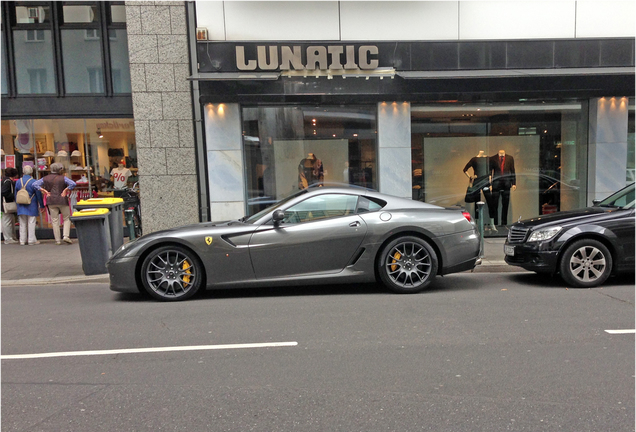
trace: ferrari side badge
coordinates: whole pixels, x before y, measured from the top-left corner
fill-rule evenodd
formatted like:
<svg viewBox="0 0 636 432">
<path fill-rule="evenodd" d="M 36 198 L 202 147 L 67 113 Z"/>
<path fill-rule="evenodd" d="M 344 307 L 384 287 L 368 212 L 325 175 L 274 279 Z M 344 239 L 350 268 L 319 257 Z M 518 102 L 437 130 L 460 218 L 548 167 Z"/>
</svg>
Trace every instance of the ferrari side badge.
<svg viewBox="0 0 636 432">
<path fill-rule="evenodd" d="M 205 241 L 208 246 L 212 244 L 213 238 L 211 237 L 207 237 L 206 236 Z"/>
</svg>

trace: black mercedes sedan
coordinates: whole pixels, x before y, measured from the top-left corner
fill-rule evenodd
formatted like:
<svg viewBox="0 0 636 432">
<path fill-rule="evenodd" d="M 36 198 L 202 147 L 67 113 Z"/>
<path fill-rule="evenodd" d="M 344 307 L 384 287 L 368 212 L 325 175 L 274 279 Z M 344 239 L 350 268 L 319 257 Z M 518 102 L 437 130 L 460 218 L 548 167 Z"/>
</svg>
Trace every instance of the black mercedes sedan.
<svg viewBox="0 0 636 432">
<path fill-rule="evenodd" d="M 576 287 L 594 287 L 604 283 L 611 274 L 635 272 L 635 212 L 634 208 L 635 188 L 633 183 L 600 202 L 595 202 L 594 206 L 578 210 L 564 211 L 517 222 L 511 226 L 504 247 L 505 261 L 509 264 L 540 273 L 559 273 L 568 285 Z"/>
</svg>

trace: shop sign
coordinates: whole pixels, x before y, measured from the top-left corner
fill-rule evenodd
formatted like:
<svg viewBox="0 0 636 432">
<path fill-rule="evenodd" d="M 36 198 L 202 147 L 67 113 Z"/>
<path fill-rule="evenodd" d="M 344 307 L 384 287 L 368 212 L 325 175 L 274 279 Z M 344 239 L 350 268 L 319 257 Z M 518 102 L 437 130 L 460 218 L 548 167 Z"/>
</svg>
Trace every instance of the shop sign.
<svg viewBox="0 0 636 432">
<path fill-rule="evenodd" d="M 113 121 L 104 121 L 96 124 L 97 128 L 102 130 L 113 130 L 120 131 L 118 130 L 129 131 L 134 131 L 134 122 L 132 121 L 125 122 Z"/>
<path fill-rule="evenodd" d="M 6 155 L 5 158 L 5 168 L 15 168 L 15 155 Z"/>
<path fill-rule="evenodd" d="M 368 70 L 377 69 L 379 65 L 379 48 L 375 45 L 361 45 L 357 47 L 353 45 L 312 45 L 304 47 L 297 45 L 292 46 L 284 45 L 256 45 L 256 55 L 247 55 L 244 44 L 235 46 L 236 68 L 241 71 L 252 71 L 259 70 L 263 71 L 308 70 Z"/>
</svg>

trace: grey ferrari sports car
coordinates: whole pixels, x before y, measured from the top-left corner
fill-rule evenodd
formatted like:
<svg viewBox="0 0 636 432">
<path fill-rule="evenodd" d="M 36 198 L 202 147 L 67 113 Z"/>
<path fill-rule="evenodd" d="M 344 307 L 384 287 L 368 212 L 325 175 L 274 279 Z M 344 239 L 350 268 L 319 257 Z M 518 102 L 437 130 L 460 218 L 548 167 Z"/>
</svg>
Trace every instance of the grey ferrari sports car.
<svg viewBox="0 0 636 432">
<path fill-rule="evenodd" d="M 191 297 L 203 287 L 210 289 L 336 283 L 359 283 L 381 281 L 389 290 L 399 293 L 416 293 L 427 287 L 436 276 L 473 269 L 479 257 L 480 239 L 469 213 L 387 195 L 365 189 L 320 187 L 302 190 L 251 216 L 232 221 L 201 223 L 153 233 L 123 245 L 107 263 L 111 290 L 122 292 L 147 292 L 156 299 L 166 301 L 184 300 Z"/>
</svg>

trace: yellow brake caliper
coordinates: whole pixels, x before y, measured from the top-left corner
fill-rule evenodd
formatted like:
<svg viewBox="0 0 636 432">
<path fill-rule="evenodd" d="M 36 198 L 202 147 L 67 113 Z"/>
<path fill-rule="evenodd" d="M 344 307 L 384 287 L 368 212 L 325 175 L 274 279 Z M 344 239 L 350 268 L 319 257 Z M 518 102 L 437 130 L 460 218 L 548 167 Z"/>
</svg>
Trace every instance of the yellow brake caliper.
<svg viewBox="0 0 636 432">
<path fill-rule="evenodd" d="M 397 252 L 393 255 L 393 259 L 392 263 L 396 263 L 401 257 L 402 256 L 399 252 L 395 251 Z M 395 270 L 399 267 L 398 266 L 394 264 L 395 265 L 391 265 L 391 271 L 397 271 Z"/>
<path fill-rule="evenodd" d="M 191 266 L 189 262 L 187 260 L 183 262 L 182 269 L 183 270 L 188 274 L 191 274 L 191 269 L 190 271 Z M 183 279 L 185 286 L 189 285 L 190 280 L 190 276 L 184 276 Z"/>
</svg>

